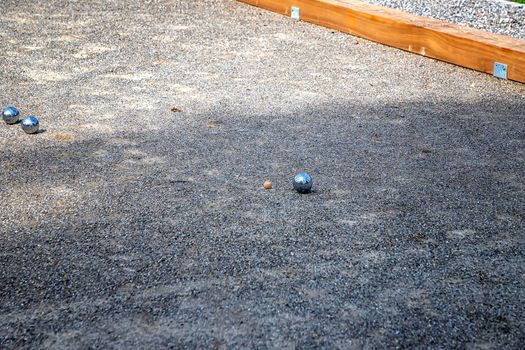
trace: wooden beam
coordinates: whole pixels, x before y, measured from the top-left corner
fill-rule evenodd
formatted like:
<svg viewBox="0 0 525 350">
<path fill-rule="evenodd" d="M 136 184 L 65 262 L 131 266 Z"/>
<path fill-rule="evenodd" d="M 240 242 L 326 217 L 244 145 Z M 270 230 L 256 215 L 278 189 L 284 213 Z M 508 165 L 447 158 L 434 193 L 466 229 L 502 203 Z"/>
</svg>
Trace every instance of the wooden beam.
<svg viewBox="0 0 525 350">
<path fill-rule="evenodd" d="M 490 74 L 494 74 L 494 66 L 496 62 L 507 65 L 507 79 L 525 83 L 525 41 L 505 36 L 490 33 L 440 21 L 434 19 L 413 15 L 396 10 L 370 4 L 355 0 L 238 0 L 240 1 L 285 15 L 290 16 L 292 6 L 300 8 L 300 19 L 304 21 L 345 32 L 363 38 L 418 54 Z"/>
</svg>

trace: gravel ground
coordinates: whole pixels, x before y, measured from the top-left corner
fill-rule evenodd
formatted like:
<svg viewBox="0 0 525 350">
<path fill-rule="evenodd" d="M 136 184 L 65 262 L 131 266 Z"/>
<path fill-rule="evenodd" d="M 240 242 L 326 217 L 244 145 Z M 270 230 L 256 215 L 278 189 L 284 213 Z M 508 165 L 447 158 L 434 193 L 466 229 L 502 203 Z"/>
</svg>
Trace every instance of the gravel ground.
<svg viewBox="0 0 525 350">
<path fill-rule="evenodd" d="M 1 1 L 0 99 L 40 118 L 44 133 L 27 136 L 16 126 L 0 126 L 0 348 L 357 348 L 454 348 L 487 349 L 520 348 L 525 341 L 525 86 L 386 47 L 227 0 L 190 2 L 125 0 L 111 1 L 7 0 Z M 301 196 L 291 189 L 292 174 L 307 169 L 316 180 L 316 193 Z M 273 180 L 274 190 L 261 189 L 265 178 Z"/>
<path fill-rule="evenodd" d="M 449 22 L 467 26 L 486 31 L 509 36 L 525 40 L 525 4 L 520 4 L 503 0 L 442 0 L 438 1 L 426 0 L 361 0 L 367 2 L 397 9 L 422 16 L 430 17 Z"/>
</svg>

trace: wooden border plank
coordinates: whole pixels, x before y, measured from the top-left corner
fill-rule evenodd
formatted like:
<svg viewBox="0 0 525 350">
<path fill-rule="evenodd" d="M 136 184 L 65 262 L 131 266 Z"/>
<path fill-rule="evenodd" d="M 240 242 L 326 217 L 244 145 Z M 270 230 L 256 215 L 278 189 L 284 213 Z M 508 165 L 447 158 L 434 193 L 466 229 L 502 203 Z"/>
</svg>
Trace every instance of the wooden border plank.
<svg viewBox="0 0 525 350">
<path fill-rule="evenodd" d="M 300 8 L 300 14 L 301 20 L 337 30 L 383 44 L 464 67 L 487 73 L 493 74 L 495 61 L 507 65 L 507 79 L 525 83 L 525 41 L 444 22 L 429 18 L 413 15 L 396 10 L 366 3 L 356 0 L 238 0 L 245 3 L 290 16 L 292 6 Z"/>
</svg>

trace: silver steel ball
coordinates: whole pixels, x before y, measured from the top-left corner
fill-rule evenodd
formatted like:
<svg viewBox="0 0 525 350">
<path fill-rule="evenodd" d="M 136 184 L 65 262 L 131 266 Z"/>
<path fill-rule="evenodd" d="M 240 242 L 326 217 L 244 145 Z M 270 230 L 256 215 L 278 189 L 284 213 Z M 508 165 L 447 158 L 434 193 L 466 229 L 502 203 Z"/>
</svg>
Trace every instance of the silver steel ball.
<svg viewBox="0 0 525 350">
<path fill-rule="evenodd" d="M 21 124 L 23 130 L 28 134 L 33 134 L 38 132 L 39 128 L 39 122 L 37 118 L 33 116 L 23 117 Z"/>
<path fill-rule="evenodd" d="M 19 120 L 19 112 L 16 108 L 12 107 L 6 107 L 2 112 L 3 120 L 8 124 L 14 124 L 18 122 Z"/>
<path fill-rule="evenodd" d="M 293 185 L 295 190 L 300 193 L 308 193 L 312 190 L 313 181 L 312 177 L 308 174 L 304 172 L 303 172 L 296 174 L 293 179 Z"/>
</svg>

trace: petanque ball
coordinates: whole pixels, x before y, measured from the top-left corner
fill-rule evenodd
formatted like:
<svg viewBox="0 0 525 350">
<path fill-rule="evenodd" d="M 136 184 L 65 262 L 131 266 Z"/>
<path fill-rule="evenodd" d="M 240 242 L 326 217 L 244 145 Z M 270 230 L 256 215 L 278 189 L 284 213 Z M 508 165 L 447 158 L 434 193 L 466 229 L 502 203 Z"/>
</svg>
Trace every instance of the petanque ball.
<svg viewBox="0 0 525 350">
<path fill-rule="evenodd" d="M 3 120 L 8 124 L 14 124 L 18 122 L 19 120 L 19 112 L 16 108 L 12 107 L 6 107 L 2 112 Z"/>
<path fill-rule="evenodd" d="M 33 116 L 23 117 L 21 124 L 23 130 L 28 134 L 33 134 L 38 132 L 39 128 L 39 122 L 37 118 Z"/>
<path fill-rule="evenodd" d="M 308 174 L 304 172 L 303 172 L 296 174 L 293 179 L 293 185 L 295 190 L 300 193 L 308 193 L 311 191 L 312 187 L 313 181 L 312 177 Z"/>
</svg>

